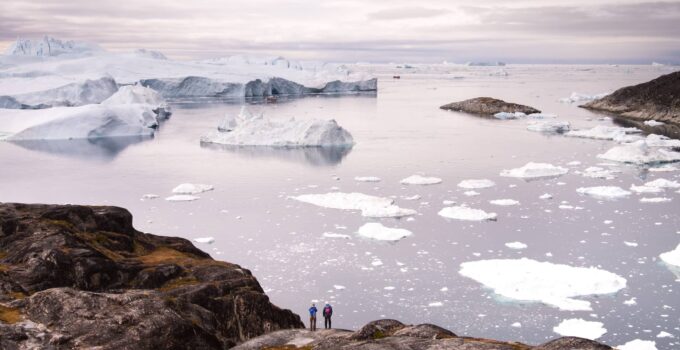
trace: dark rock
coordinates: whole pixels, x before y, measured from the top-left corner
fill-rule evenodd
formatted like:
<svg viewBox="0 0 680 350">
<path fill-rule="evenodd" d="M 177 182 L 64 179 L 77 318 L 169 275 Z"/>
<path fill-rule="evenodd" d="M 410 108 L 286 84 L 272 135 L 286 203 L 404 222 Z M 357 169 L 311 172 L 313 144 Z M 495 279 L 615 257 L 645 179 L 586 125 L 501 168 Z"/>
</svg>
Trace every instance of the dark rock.
<svg viewBox="0 0 680 350">
<path fill-rule="evenodd" d="M 500 112 L 509 112 L 507 113 L 519 112 L 527 114 L 536 113 L 540 113 L 540 110 L 528 106 L 506 102 L 505 101 L 488 97 L 479 97 L 458 102 L 447 104 L 440 107 L 441 109 L 464 112 L 481 115 L 490 116 Z"/>
<path fill-rule="evenodd" d="M 574 337 L 563 337 L 551 341 L 540 346 L 536 347 L 536 350 L 568 350 L 572 349 L 587 350 L 609 350 L 613 348 L 597 342 L 592 340 L 582 338 Z"/>
<path fill-rule="evenodd" d="M 654 119 L 655 120 L 673 124 L 680 125 L 680 71 L 661 76 L 651 81 L 633 86 L 625 87 L 617 90 L 613 93 L 601 99 L 595 100 L 581 106 L 584 108 L 615 113 L 623 117 L 641 121 Z"/>
<path fill-rule="evenodd" d="M 185 239 L 157 236 L 136 231 L 132 225 L 132 215 L 123 208 L 49 205 L 0 204 L 0 322 L 0 347 L 4 349 L 57 348 L 62 349 L 95 347 L 102 349 L 224 349 L 267 332 L 304 326 L 297 315 L 272 305 L 259 284 L 249 271 L 237 265 L 213 260 Z"/>
</svg>

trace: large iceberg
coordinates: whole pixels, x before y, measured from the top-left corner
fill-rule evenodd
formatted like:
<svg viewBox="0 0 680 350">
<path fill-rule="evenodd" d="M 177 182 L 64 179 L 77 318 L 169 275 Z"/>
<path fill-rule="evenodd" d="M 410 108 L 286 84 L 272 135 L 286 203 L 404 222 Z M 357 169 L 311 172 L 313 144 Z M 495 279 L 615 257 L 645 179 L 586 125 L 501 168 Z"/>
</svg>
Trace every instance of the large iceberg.
<svg viewBox="0 0 680 350">
<path fill-rule="evenodd" d="M 201 142 L 235 146 L 260 146 L 283 147 L 351 147 L 354 143 L 351 134 L 337 124 L 335 120 L 308 119 L 304 120 L 286 119 L 272 119 L 259 115 L 252 115 L 243 108 L 241 112 L 236 118 L 229 115 L 219 125 L 216 131 L 201 137 Z"/>
<path fill-rule="evenodd" d="M 625 163 L 638 164 L 636 165 L 654 164 L 676 162 L 680 161 L 680 152 L 676 152 L 669 148 L 658 147 L 652 145 L 646 140 L 640 140 L 632 143 L 620 145 L 612 148 L 602 154 L 597 155 L 598 158 Z"/>
<path fill-rule="evenodd" d="M 519 301 L 532 301 L 539 302 L 568 311 L 586 311 L 591 310 L 590 301 L 574 299 L 579 296 L 612 294 L 626 287 L 626 279 L 611 272 L 592 267 L 588 268 L 542 262 L 525 258 L 521 259 L 503 259 L 483 260 L 467 262 L 461 264 L 460 274 L 476 281 L 493 290 L 498 295 Z"/>
<path fill-rule="evenodd" d="M 35 40 L 27 39 L 19 39 L 7 49 L 6 54 L 12 56 L 25 56 L 46 57 L 64 55 L 84 54 L 103 50 L 97 45 L 79 41 L 64 41 L 54 38 L 45 35 L 42 39 Z"/>
<path fill-rule="evenodd" d="M 71 83 L 63 86 L 46 90 L 11 96 L 22 104 L 30 105 L 57 106 L 77 106 L 100 103 L 110 97 L 118 91 L 118 86 L 114 79 L 110 77 L 105 77 L 95 80 L 86 80 L 82 82 Z"/>
</svg>

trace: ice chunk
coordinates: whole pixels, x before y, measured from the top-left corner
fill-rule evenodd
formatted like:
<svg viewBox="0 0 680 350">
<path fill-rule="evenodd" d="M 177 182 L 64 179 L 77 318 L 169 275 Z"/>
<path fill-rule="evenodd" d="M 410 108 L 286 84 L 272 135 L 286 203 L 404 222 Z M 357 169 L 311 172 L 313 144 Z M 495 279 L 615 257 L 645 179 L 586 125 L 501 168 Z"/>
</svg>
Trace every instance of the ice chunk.
<svg viewBox="0 0 680 350">
<path fill-rule="evenodd" d="M 562 133 L 566 132 L 570 130 L 570 123 L 565 121 L 552 120 L 548 120 L 544 121 L 530 121 L 527 127 L 527 130 L 531 131 L 551 133 Z"/>
<path fill-rule="evenodd" d="M 509 248 L 514 249 L 520 250 L 521 249 L 525 249 L 528 247 L 527 244 L 517 241 L 513 241 L 515 242 L 511 242 L 505 243 L 505 246 Z"/>
<path fill-rule="evenodd" d="M 630 190 L 637 193 L 660 193 L 664 191 L 664 189 L 659 187 L 654 187 L 642 185 L 643 186 L 637 186 L 633 184 L 632 186 L 631 184 Z"/>
<path fill-rule="evenodd" d="M 143 200 L 149 200 L 158 198 L 159 196 L 155 194 L 144 194 L 142 197 Z"/>
<path fill-rule="evenodd" d="M 176 194 L 195 194 L 213 190 L 214 188 L 212 185 L 202 184 L 183 183 L 175 187 L 172 192 Z"/>
<path fill-rule="evenodd" d="M 494 113 L 494 118 L 503 120 L 512 119 L 522 118 L 526 117 L 526 114 L 521 112 L 500 112 L 495 114 Z"/>
<path fill-rule="evenodd" d="M 669 164 L 668 164 L 660 166 L 648 168 L 649 171 L 654 172 L 670 172 L 676 171 L 680 170 L 676 167 Z"/>
<path fill-rule="evenodd" d="M 468 221 L 479 221 L 496 220 L 497 214 L 492 212 L 488 213 L 480 209 L 475 209 L 463 206 L 453 206 L 451 207 L 446 207 L 440 210 L 438 213 L 441 216 L 452 219 Z"/>
<path fill-rule="evenodd" d="M 680 188 L 680 184 L 676 181 L 669 180 L 661 178 L 646 183 L 643 185 L 647 187 L 666 188 Z"/>
<path fill-rule="evenodd" d="M 553 328 L 554 332 L 563 336 L 568 336 L 584 338 L 592 340 L 598 339 L 608 331 L 604 327 L 604 323 L 592 321 L 588 321 L 578 318 L 580 319 L 568 319 L 564 320 L 557 326 Z"/>
<path fill-rule="evenodd" d="M 499 199 L 495 200 L 490 200 L 489 202 L 492 204 L 500 206 L 510 206 L 519 205 L 520 203 L 519 201 L 511 199 Z"/>
<path fill-rule="evenodd" d="M 613 199 L 622 198 L 627 196 L 632 193 L 616 186 L 596 186 L 594 187 L 583 187 L 576 190 L 579 193 L 602 199 Z"/>
<path fill-rule="evenodd" d="M 654 120 L 646 120 L 648 121 L 644 121 L 644 124 L 648 126 L 654 127 L 658 126 L 665 125 L 665 123 Z"/>
<path fill-rule="evenodd" d="M 610 94 L 608 93 L 603 93 L 592 95 L 575 92 L 571 92 L 573 93 L 568 97 L 562 98 L 559 101 L 563 103 L 567 103 L 586 102 L 602 98 Z"/>
<path fill-rule="evenodd" d="M 354 178 L 356 180 L 354 181 L 365 182 L 379 182 L 382 180 L 378 177 L 372 176 L 358 176 Z"/>
<path fill-rule="evenodd" d="M 370 217 L 400 217 L 413 215 L 417 214 L 415 210 L 401 208 L 394 204 L 394 200 L 389 198 L 379 197 L 358 193 L 331 192 L 324 194 L 309 194 L 292 197 L 291 198 L 295 200 L 327 208 L 346 210 L 360 210 L 363 216 Z"/>
<path fill-rule="evenodd" d="M 344 234 L 339 234 L 330 232 L 327 232 L 323 233 L 322 237 L 327 238 L 334 238 L 345 239 L 349 239 L 352 238 L 348 235 Z"/>
<path fill-rule="evenodd" d="M 599 167 L 587 167 L 583 172 L 577 171 L 576 173 L 588 178 L 599 178 L 606 179 L 610 180 L 616 178 L 616 174 L 621 172 L 618 170 L 606 169 Z"/>
<path fill-rule="evenodd" d="M 238 121 L 233 129 L 227 132 L 217 131 L 201 137 L 201 142 L 237 146 L 261 146 L 284 147 L 351 147 L 354 143 L 351 134 L 337 124 L 335 120 L 323 120 L 319 119 L 299 120 L 292 119 L 284 120 L 271 119 L 260 116 Z"/>
<path fill-rule="evenodd" d="M 674 139 L 661 135 L 653 134 L 649 134 L 644 140 L 647 146 L 654 147 L 678 148 L 680 148 L 680 140 Z"/>
<path fill-rule="evenodd" d="M 590 129 L 574 130 L 570 131 L 565 134 L 566 136 L 583 138 L 587 138 L 605 140 L 613 140 L 619 138 L 628 134 L 632 134 L 641 133 L 642 131 L 636 128 L 629 127 L 631 128 L 599 125 Z"/>
<path fill-rule="evenodd" d="M 480 193 L 476 191 L 472 190 L 468 191 L 465 191 L 464 194 L 465 195 L 470 197 L 475 196 L 481 195 L 480 194 Z"/>
<path fill-rule="evenodd" d="M 672 201 L 672 199 L 671 198 L 663 197 L 642 197 L 644 198 L 640 198 L 640 202 L 645 203 L 663 203 Z"/>
<path fill-rule="evenodd" d="M 676 152 L 659 147 L 650 147 L 645 140 L 641 140 L 635 142 L 614 147 L 603 154 L 600 154 L 596 157 L 603 159 L 626 163 L 639 164 L 637 165 L 675 162 L 680 161 L 680 152 Z"/>
<path fill-rule="evenodd" d="M 680 267 L 680 245 L 679 243 L 675 249 L 668 252 L 663 253 L 659 256 L 665 263 L 676 267 Z"/>
<path fill-rule="evenodd" d="M 623 344 L 616 347 L 615 348 L 619 350 L 657 350 L 655 341 L 651 341 L 636 339 Z"/>
<path fill-rule="evenodd" d="M 674 338 L 674 336 L 673 335 L 669 333 L 664 331 L 660 331 L 657 335 L 656 337 L 659 338 Z"/>
<path fill-rule="evenodd" d="M 397 241 L 409 236 L 412 235 L 411 231 L 405 229 L 397 228 L 390 228 L 386 227 L 379 223 L 367 223 L 362 225 L 357 232 L 360 236 L 371 239 L 383 241 Z"/>
<path fill-rule="evenodd" d="M 199 199 L 201 198 L 196 196 L 190 195 L 174 195 L 165 198 L 166 201 L 194 201 Z"/>
<path fill-rule="evenodd" d="M 215 240 L 214 237 L 202 237 L 198 238 L 195 238 L 194 241 L 198 243 L 210 244 L 214 243 Z"/>
<path fill-rule="evenodd" d="M 608 271 L 592 267 L 588 268 L 542 262 L 523 258 L 521 259 L 503 259 L 483 260 L 467 262 L 461 264 L 460 274 L 473 279 L 487 287 L 493 289 L 495 293 L 504 297 L 520 301 L 536 301 L 568 311 L 584 311 L 591 310 L 590 302 L 574 298 L 582 296 L 608 294 L 614 293 L 626 287 L 626 279 Z"/>
<path fill-rule="evenodd" d="M 508 170 L 503 170 L 499 175 L 506 177 L 513 177 L 527 179 L 533 179 L 557 177 L 568 173 L 569 169 L 557 166 L 547 163 L 538 163 L 530 162 L 522 167 Z"/>
<path fill-rule="evenodd" d="M 404 184 L 417 185 L 427 185 L 438 184 L 442 182 L 442 179 L 435 177 L 426 177 L 419 175 L 416 174 L 408 177 L 401 180 L 400 183 Z"/>
<path fill-rule="evenodd" d="M 545 193 L 538 197 L 541 199 L 547 200 L 548 199 L 552 199 L 553 197 L 552 195 L 548 193 Z"/>
<path fill-rule="evenodd" d="M 464 180 L 459 183 L 458 182 L 458 187 L 469 189 L 475 189 L 488 188 L 496 185 L 493 181 L 486 179 L 467 179 L 469 180 Z"/>
<path fill-rule="evenodd" d="M 527 115 L 527 118 L 532 119 L 552 119 L 557 118 L 557 115 L 556 114 L 544 113 L 532 113 Z"/>
<path fill-rule="evenodd" d="M 428 305 L 428 307 L 442 307 L 444 303 L 436 301 L 438 302 L 430 302 Z"/>
</svg>

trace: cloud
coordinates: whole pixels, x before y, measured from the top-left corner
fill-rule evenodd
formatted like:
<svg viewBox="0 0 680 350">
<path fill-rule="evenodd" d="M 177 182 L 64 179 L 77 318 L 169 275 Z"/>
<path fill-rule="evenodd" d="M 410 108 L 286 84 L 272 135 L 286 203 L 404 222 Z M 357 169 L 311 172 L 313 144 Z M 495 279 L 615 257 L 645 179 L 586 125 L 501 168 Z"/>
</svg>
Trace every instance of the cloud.
<svg viewBox="0 0 680 350">
<path fill-rule="evenodd" d="M 387 9 L 374 12 L 368 14 L 368 19 L 387 20 L 410 19 L 415 18 L 426 18 L 440 16 L 450 12 L 450 10 L 418 7 L 402 7 L 400 8 Z"/>
</svg>

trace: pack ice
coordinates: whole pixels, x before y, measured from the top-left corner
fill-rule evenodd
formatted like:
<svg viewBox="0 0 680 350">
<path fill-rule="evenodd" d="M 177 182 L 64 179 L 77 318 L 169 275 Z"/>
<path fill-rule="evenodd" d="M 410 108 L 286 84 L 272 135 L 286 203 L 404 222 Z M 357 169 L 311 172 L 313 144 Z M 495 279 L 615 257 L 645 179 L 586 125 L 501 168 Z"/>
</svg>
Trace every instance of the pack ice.
<svg viewBox="0 0 680 350">
<path fill-rule="evenodd" d="M 546 163 L 540 163 L 530 162 L 521 167 L 502 171 L 501 171 L 500 175 L 506 177 L 511 177 L 527 179 L 534 179 L 556 177 L 566 174 L 569 170 L 565 168 Z"/>
<path fill-rule="evenodd" d="M 273 119 L 260 115 L 254 115 L 243 108 L 237 117 L 227 115 L 215 131 L 202 137 L 200 142 L 234 146 L 259 146 L 282 147 L 351 147 L 354 143 L 351 134 L 337 124 L 335 120 L 312 119 L 308 120 L 282 119 Z"/>
<path fill-rule="evenodd" d="M 491 289 L 498 295 L 514 300 L 539 302 L 568 311 L 588 311 L 592 309 L 589 301 L 575 298 L 591 295 L 599 295 L 615 293 L 626 287 L 626 279 L 608 271 L 592 267 L 588 268 L 542 262 L 526 258 L 520 259 L 498 259 L 474 261 L 462 263 L 459 273 L 478 282 Z"/>
<path fill-rule="evenodd" d="M 394 199 L 368 195 L 361 193 L 330 192 L 325 194 L 308 194 L 291 197 L 292 199 L 306 203 L 328 208 L 346 210 L 359 210 L 366 217 L 403 217 L 417 214 L 415 210 L 401 208 L 394 204 Z"/>
</svg>

